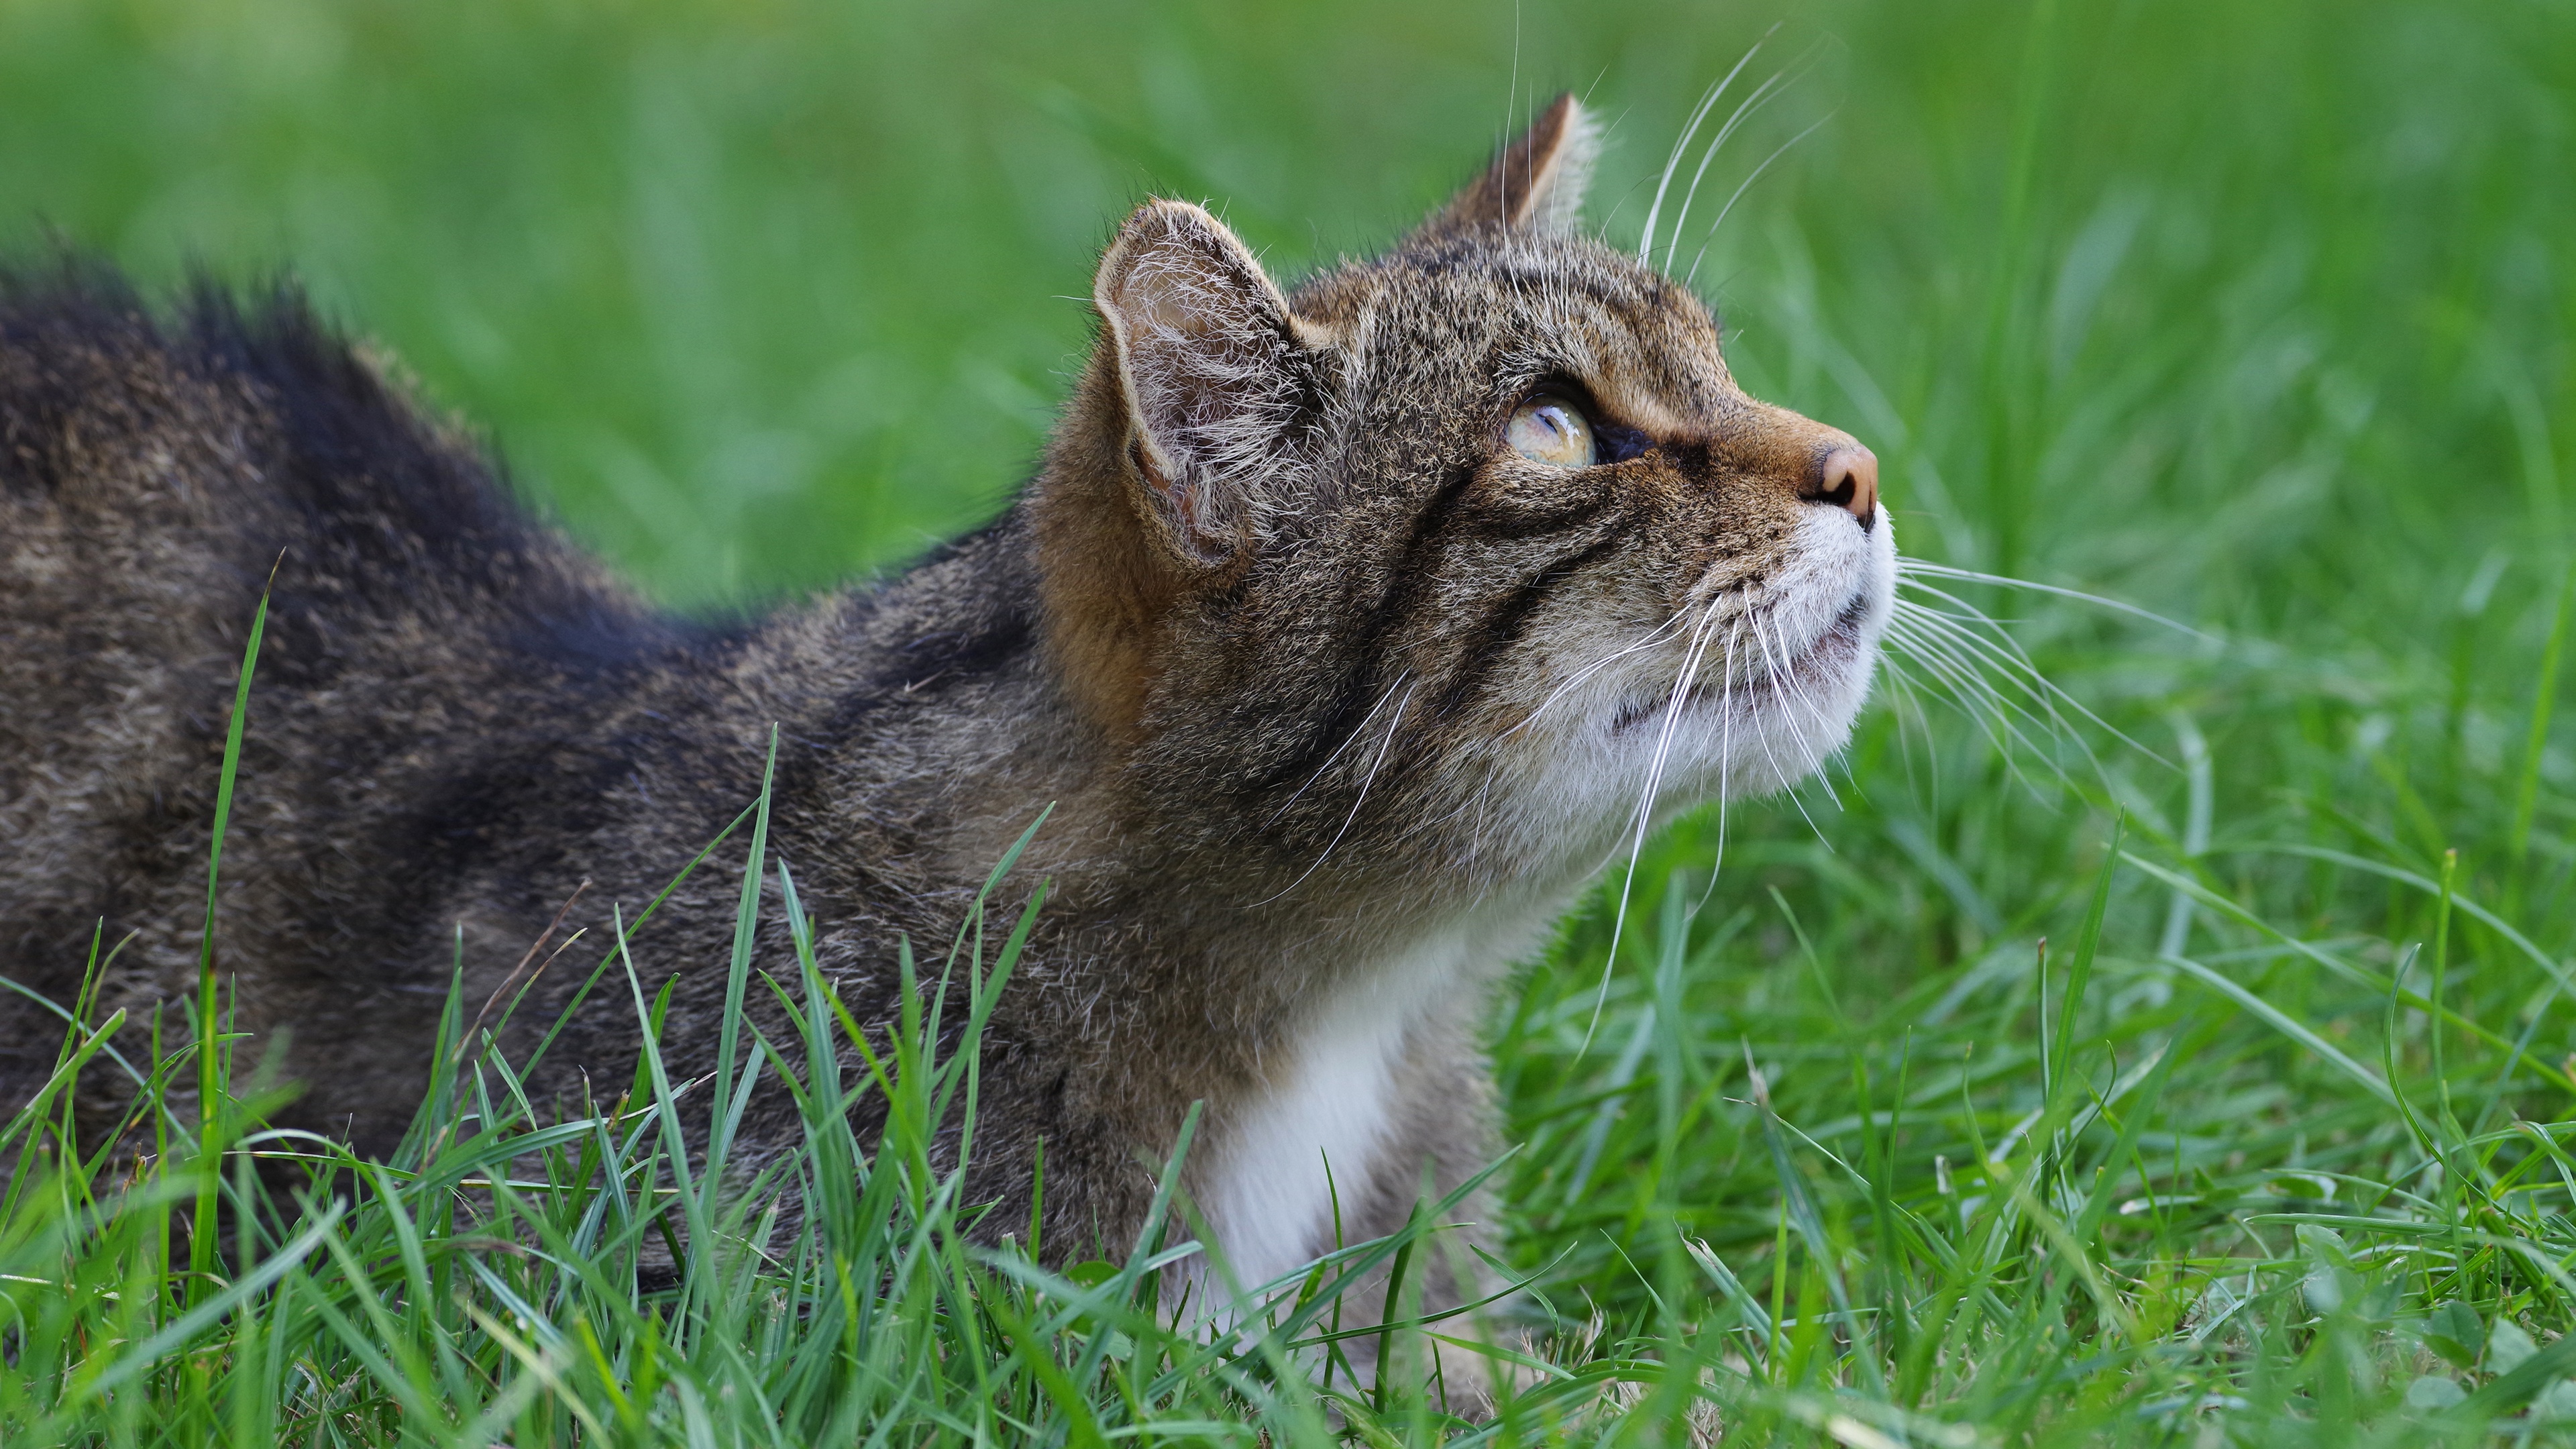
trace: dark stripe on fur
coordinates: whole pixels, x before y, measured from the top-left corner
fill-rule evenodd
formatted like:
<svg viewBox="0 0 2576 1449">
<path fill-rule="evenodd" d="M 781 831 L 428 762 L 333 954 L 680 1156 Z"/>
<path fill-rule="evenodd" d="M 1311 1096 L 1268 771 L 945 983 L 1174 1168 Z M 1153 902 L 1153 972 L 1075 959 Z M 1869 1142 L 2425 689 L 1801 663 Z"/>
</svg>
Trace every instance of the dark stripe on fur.
<svg viewBox="0 0 2576 1449">
<path fill-rule="evenodd" d="M 1254 783 L 1254 794 L 1300 784 L 1323 766 L 1377 704 L 1380 687 L 1374 682 L 1386 673 L 1391 640 L 1402 640 L 1395 626 L 1430 579 L 1424 556 L 1448 535 L 1446 524 L 1479 474 L 1473 462 L 1454 468 L 1431 499 L 1418 511 L 1385 576 L 1392 581 L 1362 623 L 1329 707 L 1316 715 L 1323 722 L 1298 753 L 1279 763 Z"/>
<path fill-rule="evenodd" d="M 1430 717 L 1437 720 L 1453 719 L 1520 638 L 1538 609 L 1550 595 L 1577 576 L 1582 570 L 1626 541 L 1614 532 L 1599 539 L 1578 552 L 1550 564 L 1515 590 L 1455 647 L 1461 662 L 1432 706 Z"/>
</svg>

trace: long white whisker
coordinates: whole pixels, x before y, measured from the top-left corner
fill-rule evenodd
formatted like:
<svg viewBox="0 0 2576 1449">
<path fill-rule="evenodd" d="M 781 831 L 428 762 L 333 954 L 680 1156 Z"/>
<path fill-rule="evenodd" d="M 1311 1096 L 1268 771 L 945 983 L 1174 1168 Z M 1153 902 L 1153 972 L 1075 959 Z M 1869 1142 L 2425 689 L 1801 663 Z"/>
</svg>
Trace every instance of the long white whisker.
<svg viewBox="0 0 2576 1449">
<path fill-rule="evenodd" d="M 1816 702 L 1796 674 L 1794 667 L 1783 670 L 1779 683 L 1787 698 L 1806 712 L 1822 729 L 1823 734 L 1830 735 L 1834 729 L 1833 721 Z M 1838 811 L 1843 805 L 1829 778 L 1824 772 L 1825 752 L 1812 747 L 1815 737 L 1801 730 L 1799 735 L 1806 771 L 1817 779 Z M 1789 658 L 1785 637 L 1776 619 L 1773 627 L 1784 661 Z"/>
<path fill-rule="evenodd" d="M 1691 285 L 1708 248 L 1732 208 L 1768 168 L 1790 149 L 1832 119 L 1836 112 L 1830 112 L 1789 138 L 1746 177 L 1711 224 L 1685 278 L 1685 287 Z"/>
<path fill-rule="evenodd" d="M 1705 148 L 1672 224 L 1664 264 L 1669 269 L 1697 192 L 1706 173 L 1726 141 L 1746 119 L 1783 88 L 1787 72 L 1775 72 L 1742 101 L 1724 124 L 1719 127 Z"/>
<path fill-rule="evenodd" d="M 1607 990 L 1620 943 L 1644 839 L 1649 830 L 1671 741 L 1717 619 L 1718 601 L 1712 600 L 1701 616 L 1667 702 L 1664 721 L 1634 820 L 1629 858 L 1614 916 L 1614 928 L 1592 1016 L 1577 1057 L 1587 1052 L 1606 1003 Z"/>
<path fill-rule="evenodd" d="M 1732 733 L 1735 720 L 1734 700 L 1736 627 L 1730 622 L 1725 641 L 1725 652 L 1721 664 L 1720 729 L 1717 843 L 1707 886 L 1691 911 L 1693 918 L 1705 907 L 1719 879 L 1728 838 L 1733 767 Z"/>
<path fill-rule="evenodd" d="M 1532 724 L 1563 696 L 1598 672 L 1621 659 L 1652 647 L 1689 616 L 1686 608 L 1677 611 L 1644 638 L 1593 661 L 1574 672 L 1555 689 L 1526 717 L 1502 733 L 1498 738 L 1507 738 Z"/>
<path fill-rule="evenodd" d="M 1822 712 L 1814 707 L 1797 680 L 1794 658 L 1790 655 L 1780 623 L 1775 615 L 1771 622 L 1764 648 L 1766 661 L 1772 660 L 1774 647 L 1778 663 L 1770 665 L 1771 687 L 1787 706 L 1804 709 L 1819 720 L 1823 719 Z M 1801 781 L 1818 766 L 1819 759 L 1815 751 L 1802 747 L 1808 742 L 1804 728 L 1798 728 L 1795 737 L 1800 749 Z"/>
<path fill-rule="evenodd" d="M 1764 684 L 1776 695 L 1780 693 L 1780 672 L 1772 657 L 1769 640 L 1762 629 L 1759 615 L 1747 614 L 1745 621 L 1755 648 L 1759 651 L 1761 664 L 1764 672 Z M 1771 749 L 1768 732 L 1756 735 L 1775 776 L 1783 776 L 1778 759 Z"/>
<path fill-rule="evenodd" d="M 1475 822 L 1470 841 L 1467 863 L 1471 870 L 1481 861 L 1482 840 L 1490 817 L 1490 800 L 1496 773 L 1496 767 L 1490 763 L 1474 800 Z"/>
<path fill-rule="evenodd" d="M 1348 831 L 1360 812 L 1389 751 L 1403 713 L 1418 685 L 1406 689 L 1389 721 L 1376 755 L 1349 812 L 1342 825 L 1313 863 L 1295 880 L 1271 897 L 1251 904 L 1255 906 L 1265 905 L 1290 893 L 1318 870 Z"/>
<path fill-rule="evenodd" d="M 1916 578 L 1901 579 L 1903 586 L 1948 604 L 1960 612 L 1946 616 L 1971 622 L 1999 631 L 2005 627 L 2003 620 L 1998 619 L 1974 603 L 1956 594 Z M 1917 604 L 1913 607 L 1924 609 L 1929 607 Z"/>
<path fill-rule="evenodd" d="M 2053 726 L 1994 688 L 1976 665 L 1960 658 L 1950 646 L 1917 630 L 1911 620 L 1892 616 L 1886 639 L 1925 671 L 1985 730 L 1992 745 L 2018 771 L 2018 757 L 2025 753 L 2044 758 L 2048 755 L 2022 731 L 2016 717 L 2025 718 L 2046 732 Z"/>
<path fill-rule="evenodd" d="M 1650 762 L 1645 790 L 1631 821 L 1635 824 L 1629 871 L 1631 880 L 1643 838 L 1649 829 L 1664 767 L 1684 703 L 1705 655 L 1707 642 L 1717 619 L 1713 602 L 1695 629 L 1664 710 L 1664 718 Z M 1626 891 L 1623 886 L 1621 920 L 1623 924 Z M 1614 946 L 1618 938 L 1618 926 L 1614 926 Z"/>
<path fill-rule="evenodd" d="M 1400 674 L 1344 739 L 1308 779 L 1270 816 L 1270 823 L 1276 823 L 1312 785 L 1316 783 L 1348 747 L 1365 733 L 1370 722 L 1410 674 L 1409 669 Z"/>
<path fill-rule="evenodd" d="M 1926 783 L 1916 755 L 1918 744 L 1927 757 L 1934 750 L 1929 719 L 1921 695 L 1935 687 L 1912 675 L 1913 662 L 1897 651 L 1883 651 L 1881 664 L 1890 687 L 1891 706 L 1896 714 L 1898 743 L 1909 791 L 1921 799 Z M 1933 811 L 1939 809 L 1939 781 L 1936 775 L 1930 782 L 1930 795 Z"/>
<path fill-rule="evenodd" d="M 2043 717 L 2022 702 L 2030 691 L 2015 679 L 2015 693 L 2006 694 L 1987 679 L 1986 667 L 1972 655 L 1964 655 L 1940 635 L 1900 616 L 1891 618 L 1888 637 L 1900 654 L 1910 656 L 1913 663 L 1925 670 L 1982 729 L 2012 775 L 2037 796 L 2040 788 L 2020 767 L 2024 757 L 2041 759 L 2062 785 L 2070 778 L 2053 753 L 2023 731 L 2021 720 L 2051 739 L 2065 739 L 2070 734 L 2062 718 L 2052 713 Z"/>
<path fill-rule="evenodd" d="M 2035 696 L 2048 696 L 2065 701 L 2069 707 L 2126 744 L 2171 769 L 2172 764 L 2155 751 L 2113 727 L 2045 676 L 2003 625 L 1975 605 L 1933 585 L 1909 579 L 1908 586 L 1964 610 L 1964 615 L 1953 615 L 1904 600 L 1897 600 L 1899 611 L 1924 620 L 1926 624 L 1967 642 L 2017 676 L 2017 685 Z M 1982 625 L 1983 633 L 1970 625 Z"/>
<path fill-rule="evenodd" d="M 1782 667 L 1773 661 L 1770 643 L 1764 633 L 1758 616 L 1747 618 L 1755 644 L 1761 650 L 1766 683 L 1776 695 L 1785 695 Z M 1793 787 L 1784 792 L 1821 843 L 1831 850 L 1830 843 L 1798 797 Z M 1765 755 L 1776 777 L 1794 784 L 1793 777 L 1781 769 L 1780 763 L 1770 744 L 1769 731 L 1759 734 Z M 1812 759 L 1805 762 L 1811 768 Z"/>
<path fill-rule="evenodd" d="M 1941 592 L 1915 581 L 1922 577 L 1935 577 L 2055 595 L 2124 613 L 2212 644 L 2224 643 L 2218 637 L 2133 604 L 2078 590 L 1922 561 L 1908 557 L 1899 560 L 1897 583 L 1901 586 L 1910 586 L 1936 593 Z M 1958 603 L 1952 595 L 1940 595 Z"/>
<path fill-rule="evenodd" d="M 1707 91 L 1691 113 L 1664 166 L 1646 220 L 1638 258 L 1641 265 L 1651 266 L 1660 209 L 1674 174 L 1701 125 L 1736 77 L 1779 29 L 1776 24 L 1739 59 L 1733 68 Z"/>
<path fill-rule="evenodd" d="M 1562 698 L 1595 675 L 1623 659 L 1651 648 L 1664 640 L 1690 616 L 1687 606 L 1675 611 L 1643 637 L 1587 663 L 1566 677 L 1527 715 L 1495 737 L 1496 745 L 1534 724 Z M 1475 798 L 1476 824 L 1470 847 L 1470 862 L 1478 857 L 1490 815 L 1490 801 L 1495 780 L 1504 762 L 1499 753 L 1488 751 L 1485 775 Z"/>
<path fill-rule="evenodd" d="M 2174 768 L 2171 761 L 2110 724 L 2046 676 L 2011 637 L 1993 624 L 1994 635 L 1982 634 L 1959 619 L 1939 611 L 1908 605 L 1906 612 L 1924 626 L 1951 638 L 1996 664 L 2065 728 L 2051 701 L 2061 701 L 2091 723 L 2158 763 Z M 2081 745 L 2081 738 L 2066 730 Z"/>
<path fill-rule="evenodd" d="M 1964 656 L 1948 641 L 1908 620 L 1901 624 L 1891 618 L 1888 639 L 1943 684 L 1951 695 L 1971 712 L 2011 732 L 2011 745 L 2041 754 L 2034 742 L 2021 733 L 2019 721 L 2026 720 L 2044 733 L 2055 733 L 2063 723 L 2034 713 L 2014 696 L 2006 695 L 1987 679 L 1984 668 L 1972 658 Z M 1997 738 L 1999 747 L 2007 742 Z"/>
<path fill-rule="evenodd" d="M 1667 190 L 1683 156 L 1709 111 L 1716 103 L 1725 86 L 1752 56 L 1749 51 L 1733 71 L 1706 91 L 1689 115 L 1659 176 L 1658 183 L 1645 220 L 1638 256 L 1640 265 L 1651 265 L 1660 210 Z"/>
<path fill-rule="evenodd" d="M 2068 727 L 2048 696 L 2031 683 L 2009 654 L 1959 623 L 1933 611 L 1910 607 L 1891 617 L 1891 628 L 1902 634 L 1909 647 L 1919 650 L 1937 647 L 1952 664 L 1974 677 L 1981 692 L 1997 708 L 2008 709 L 2050 733 L 2061 733 Z"/>
</svg>

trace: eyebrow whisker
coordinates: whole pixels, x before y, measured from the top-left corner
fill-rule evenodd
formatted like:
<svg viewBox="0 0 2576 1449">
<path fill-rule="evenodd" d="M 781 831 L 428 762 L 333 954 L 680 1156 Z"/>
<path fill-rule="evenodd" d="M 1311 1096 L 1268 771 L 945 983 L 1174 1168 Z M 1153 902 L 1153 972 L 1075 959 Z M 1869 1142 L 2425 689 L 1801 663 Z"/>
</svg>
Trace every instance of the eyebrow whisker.
<svg viewBox="0 0 2576 1449">
<path fill-rule="evenodd" d="M 1646 220 L 1638 257 L 1640 265 L 1651 266 L 1660 211 L 1669 187 L 1682 159 L 1706 118 L 1734 80 L 1778 30 L 1780 24 L 1776 22 L 1762 37 L 1753 44 L 1726 75 L 1708 89 L 1690 114 L 1663 168 Z"/>
</svg>

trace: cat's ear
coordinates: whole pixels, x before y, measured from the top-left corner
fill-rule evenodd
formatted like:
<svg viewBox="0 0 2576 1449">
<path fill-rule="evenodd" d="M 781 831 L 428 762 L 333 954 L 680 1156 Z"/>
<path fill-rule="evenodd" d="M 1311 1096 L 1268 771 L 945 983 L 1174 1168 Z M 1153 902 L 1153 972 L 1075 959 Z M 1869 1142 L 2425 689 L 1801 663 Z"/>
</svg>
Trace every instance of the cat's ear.
<svg viewBox="0 0 2576 1449">
<path fill-rule="evenodd" d="M 1570 231 L 1576 224 L 1601 143 L 1599 125 L 1570 92 L 1559 95 L 1520 138 L 1500 152 L 1484 173 L 1462 190 L 1424 225 L 1425 234 L 1436 234 L 1484 224 L 1552 231 Z"/>
<path fill-rule="evenodd" d="M 1220 221 L 1195 204 L 1155 199 L 1131 214 L 1102 260 L 1094 288 L 1130 424 L 1128 457 L 1176 544 L 1203 563 L 1232 555 L 1294 464 L 1290 445 L 1314 362 L 1283 297 L 1245 245 Z"/>
</svg>

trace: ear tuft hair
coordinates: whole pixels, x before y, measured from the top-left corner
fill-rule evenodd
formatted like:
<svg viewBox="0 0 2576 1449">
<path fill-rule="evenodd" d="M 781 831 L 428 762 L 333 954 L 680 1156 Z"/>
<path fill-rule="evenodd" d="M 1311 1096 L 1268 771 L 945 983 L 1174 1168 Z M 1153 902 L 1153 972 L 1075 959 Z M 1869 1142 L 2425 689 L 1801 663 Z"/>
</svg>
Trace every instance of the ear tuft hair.
<svg viewBox="0 0 2576 1449">
<path fill-rule="evenodd" d="M 1503 150 L 1482 174 L 1435 214 L 1424 230 L 1434 234 L 1483 224 L 1556 232 L 1569 231 L 1577 225 L 1586 190 L 1602 145 L 1599 124 L 1569 93 L 1560 94 L 1520 138 Z"/>
<path fill-rule="evenodd" d="M 1304 397 L 1307 359 L 1284 298 L 1243 243 L 1213 215 L 1189 203 L 1156 199 L 1132 214 L 1104 257 L 1095 280 L 1094 302 L 1105 321 L 1133 430 L 1132 456 L 1176 544 L 1203 562 L 1232 555 L 1284 474 L 1298 468 L 1290 445 Z"/>
</svg>

